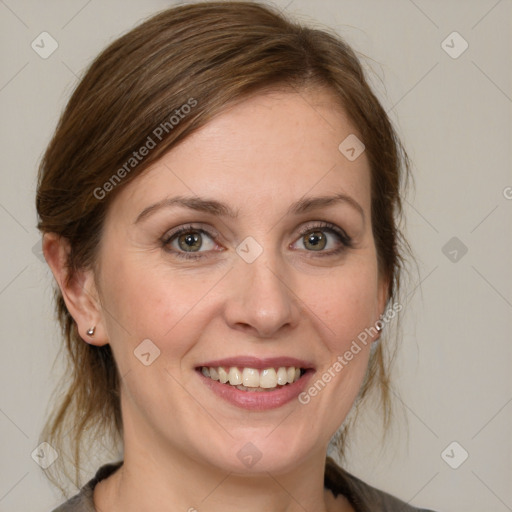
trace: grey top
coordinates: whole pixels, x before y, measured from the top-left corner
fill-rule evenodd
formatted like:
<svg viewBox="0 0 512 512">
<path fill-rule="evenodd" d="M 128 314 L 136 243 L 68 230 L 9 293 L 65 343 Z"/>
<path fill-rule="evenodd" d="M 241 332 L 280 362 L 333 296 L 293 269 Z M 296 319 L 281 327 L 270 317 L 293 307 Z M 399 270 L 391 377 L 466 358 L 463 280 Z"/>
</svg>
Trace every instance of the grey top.
<svg viewBox="0 0 512 512">
<path fill-rule="evenodd" d="M 340 494 L 346 497 L 356 512 L 434 512 L 430 510 L 415 508 L 396 498 L 365 483 L 338 466 L 331 457 L 327 457 L 324 481 L 325 487 L 330 490 L 336 497 Z M 93 503 L 93 494 L 96 484 L 109 476 L 122 465 L 122 461 L 117 463 L 104 465 L 97 472 L 95 476 L 81 489 L 80 493 L 76 495 L 53 511 L 51 512 L 96 512 Z"/>
</svg>

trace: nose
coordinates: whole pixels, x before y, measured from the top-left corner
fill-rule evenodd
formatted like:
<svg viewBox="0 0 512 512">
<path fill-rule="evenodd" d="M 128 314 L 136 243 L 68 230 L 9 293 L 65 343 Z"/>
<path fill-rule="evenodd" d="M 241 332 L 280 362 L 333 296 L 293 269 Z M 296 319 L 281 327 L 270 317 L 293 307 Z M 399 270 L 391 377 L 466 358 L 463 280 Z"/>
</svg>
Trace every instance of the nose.
<svg viewBox="0 0 512 512">
<path fill-rule="evenodd" d="M 230 274 L 228 299 L 225 304 L 224 313 L 226 321 L 231 328 L 262 338 L 269 338 L 274 337 L 285 330 L 295 328 L 300 318 L 300 300 L 293 292 L 293 280 L 291 272 L 286 270 L 285 265 L 279 265 L 278 257 L 271 258 L 262 256 L 251 263 L 239 260 Z"/>
</svg>

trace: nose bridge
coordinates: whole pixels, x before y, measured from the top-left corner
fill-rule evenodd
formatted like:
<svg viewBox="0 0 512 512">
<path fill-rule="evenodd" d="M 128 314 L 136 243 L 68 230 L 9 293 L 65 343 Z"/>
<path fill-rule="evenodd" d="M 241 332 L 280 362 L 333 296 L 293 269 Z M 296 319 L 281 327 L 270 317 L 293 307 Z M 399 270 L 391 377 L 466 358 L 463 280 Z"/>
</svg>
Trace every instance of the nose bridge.
<svg viewBox="0 0 512 512">
<path fill-rule="evenodd" d="M 292 282 L 285 282 L 292 279 L 279 252 L 270 248 L 258 250 L 253 241 L 248 241 L 248 245 L 241 244 L 237 250 L 240 257 L 236 262 L 232 278 L 232 285 L 234 289 L 231 302 L 226 306 L 227 318 L 231 326 L 236 328 L 253 329 L 260 337 L 267 337 L 272 336 L 284 326 L 294 326 L 299 318 L 297 301 L 292 292 Z M 250 258 L 245 257 L 250 254 Z"/>
</svg>

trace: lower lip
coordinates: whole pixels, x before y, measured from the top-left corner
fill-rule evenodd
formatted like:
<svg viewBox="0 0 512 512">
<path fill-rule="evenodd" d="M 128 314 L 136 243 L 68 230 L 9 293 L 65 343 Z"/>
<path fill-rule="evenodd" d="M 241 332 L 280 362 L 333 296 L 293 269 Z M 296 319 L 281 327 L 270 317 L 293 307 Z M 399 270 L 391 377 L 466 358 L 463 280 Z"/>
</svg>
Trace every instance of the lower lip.
<svg viewBox="0 0 512 512">
<path fill-rule="evenodd" d="M 242 391 L 231 385 L 221 383 L 203 375 L 200 370 L 197 370 L 198 375 L 207 386 L 217 395 L 228 402 L 243 409 L 262 411 L 277 408 L 295 399 L 305 388 L 309 379 L 314 372 L 308 369 L 296 382 L 277 388 L 273 391 L 263 391 L 259 392 L 253 391 Z"/>
</svg>

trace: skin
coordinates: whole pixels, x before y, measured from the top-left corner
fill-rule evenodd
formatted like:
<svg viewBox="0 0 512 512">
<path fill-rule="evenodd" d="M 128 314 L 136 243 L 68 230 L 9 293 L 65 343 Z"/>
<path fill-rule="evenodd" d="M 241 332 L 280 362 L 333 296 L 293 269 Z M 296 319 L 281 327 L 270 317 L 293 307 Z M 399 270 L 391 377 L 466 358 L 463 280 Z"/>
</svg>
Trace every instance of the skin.
<svg viewBox="0 0 512 512">
<path fill-rule="evenodd" d="M 369 358 L 370 342 L 305 406 L 296 399 L 274 410 L 248 412 L 220 399 L 203 384 L 194 368 L 205 361 L 244 354 L 259 357 L 291 356 L 311 361 L 315 368 L 314 382 L 347 350 L 359 333 L 376 322 L 385 309 L 387 282 L 379 274 L 371 226 L 370 171 L 365 153 L 351 163 L 337 148 L 342 140 L 358 132 L 329 91 L 318 89 L 298 92 L 264 92 L 236 104 L 200 129 L 121 190 L 110 206 L 95 268 L 78 272 L 69 284 L 65 284 L 67 243 L 50 233 L 45 236 L 44 251 L 83 339 L 98 346 L 110 342 L 120 372 L 125 455 L 123 467 L 96 487 L 94 498 L 98 510 L 118 511 L 183 510 L 279 512 L 353 510 L 344 497 L 336 498 L 322 486 L 325 455 L 329 440 L 346 417 L 360 389 Z M 176 206 L 159 208 L 136 223 L 137 216 L 146 208 L 168 197 L 196 196 L 222 202 L 238 214 L 233 218 Z M 205 235 L 197 260 L 180 258 L 175 251 L 184 252 L 177 239 L 165 245 L 162 239 L 175 228 L 189 224 L 213 233 L 212 239 Z M 359 203 L 363 213 L 346 201 L 321 206 L 300 214 L 286 212 L 298 200 L 340 193 Z M 264 249 L 261 255 L 250 265 L 237 254 L 236 247 L 249 235 Z M 146 367 L 133 354 L 143 339 L 149 339 L 160 349 L 160 357 Z M 243 466 L 236 453 L 249 441 L 258 448 L 262 458 L 251 468 Z M 326 247 L 315 252 L 299 230 L 309 227 L 327 238 Z M 334 232 L 316 227 L 323 220 L 344 230 L 353 241 L 346 248 Z M 97 330 L 91 339 L 85 331 L 94 324 Z"/>
</svg>

